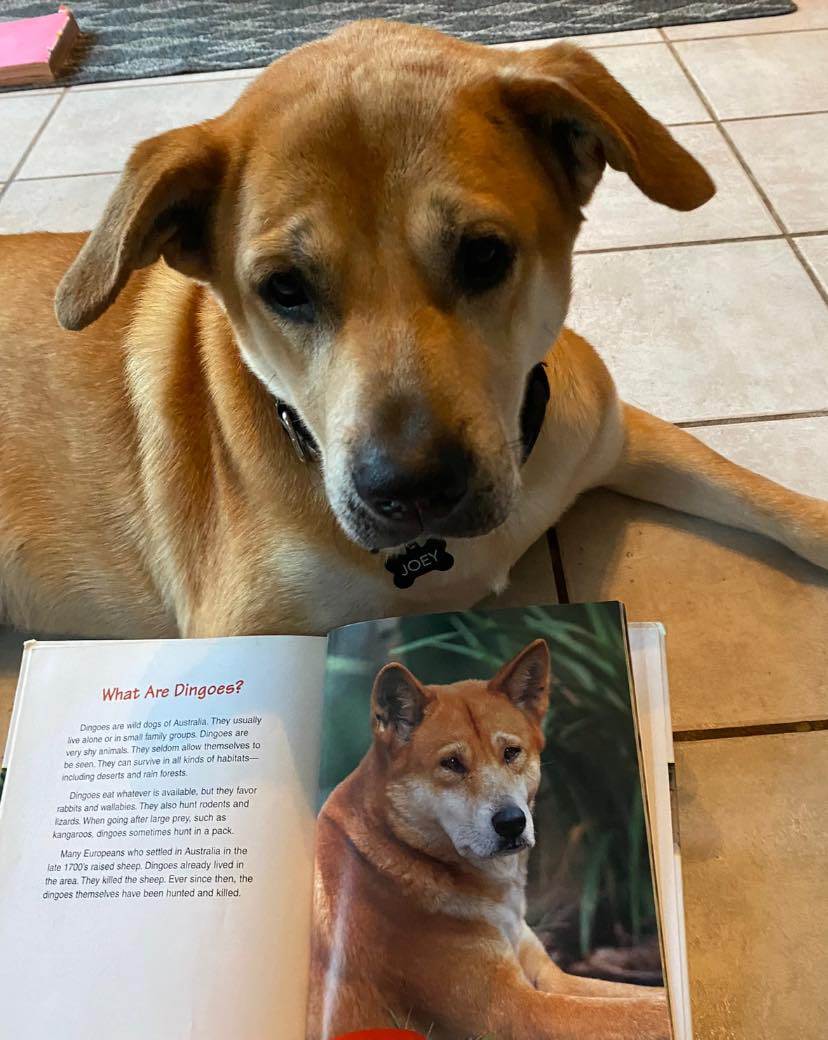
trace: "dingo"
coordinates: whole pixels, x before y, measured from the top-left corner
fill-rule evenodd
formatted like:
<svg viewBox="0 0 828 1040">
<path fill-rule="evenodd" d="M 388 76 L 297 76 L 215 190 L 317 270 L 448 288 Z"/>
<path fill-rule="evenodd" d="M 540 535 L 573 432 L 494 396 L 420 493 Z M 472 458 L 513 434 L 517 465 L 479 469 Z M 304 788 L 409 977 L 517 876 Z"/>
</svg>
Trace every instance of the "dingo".
<svg viewBox="0 0 828 1040">
<path fill-rule="evenodd" d="M 318 824 L 311 993 L 308 1040 L 328 1040 L 350 1030 L 409 1022 L 436 1040 L 458 1040 L 490 1034 L 496 1040 L 657 1040 L 671 1036 L 664 991 L 569 976 L 556 967 L 524 920 L 527 854 L 535 842 L 532 809 L 540 778 L 540 753 L 544 742 L 542 724 L 548 704 L 549 658 L 546 642 L 537 639 L 487 681 L 468 680 L 448 686 L 425 686 L 400 664 L 389 664 L 378 673 L 372 696 L 374 743 L 356 770 L 335 789 L 320 812 Z"/>
</svg>

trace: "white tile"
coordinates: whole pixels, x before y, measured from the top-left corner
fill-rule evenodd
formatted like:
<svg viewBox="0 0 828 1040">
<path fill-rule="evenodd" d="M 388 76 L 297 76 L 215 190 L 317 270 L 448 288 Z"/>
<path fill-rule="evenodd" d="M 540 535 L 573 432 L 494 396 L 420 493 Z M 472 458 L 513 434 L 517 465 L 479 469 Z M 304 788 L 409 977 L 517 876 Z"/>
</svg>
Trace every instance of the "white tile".
<svg viewBox="0 0 828 1040">
<path fill-rule="evenodd" d="M 809 114 L 725 123 L 727 131 L 788 230 L 795 232 L 828 230 L 828 114 Z"/>
<path fill-rule="evenodd" d="M 11 97 L 0 97 L 0 179 L 5 179 L 9 177 L 38 130 L 56 102 L 54 94 L 25 93 Z"/>
<path fill-rule="evenodd" d="M 797 10 L 783 15 L 766 17 L 738 19 L 687 25 L 665 28 L 664 32 L 671 40 L 677 40 L 724 36 L 735 36 L 795 31 L 828 27 L 828 2 L 824 0 L 797 0 Z"/>
<path fill-rule="evenodd" d="M 690 429 L 691 433 L 728 458 L 767 477 L 802 493 L 828 500 L 828 417 L 803 418 L 734 424 Z"/>
<path fill-rule="evenodd" d="M 828 29 L 811 32 L 688 41 L 676 44 L 676 48 L 718 116 L 723 119 L 820 111 L 828 108 Z"/>
<path fill-rule="evenodd" d="M 80 84 L 68 88 L 72 92 L 84 92 L 94 90 L 128 88 L 139 86 L 160 86 L 228 79 L 248 79 L 255 78 L 266 66 L 250 68 L 221 70 L 197 73 L 185 73 L 167 76 L 151 77 Z"/>
<path fill-rule="evenodd" d="M 0 233 L 4 234 L 37 231 L 69 232 L 90 230 L 97 221 L 111 192 L 118 181 L 117 173 L 13 182 L 0 201 Z"/>
<path fill-rule="evenodd" d="M 824 288 L 828 293 L 828 234 L 824 235 L 796 238 L 796 244 L 810 267 Z"/>
<path fill-rule="evenodd" d="M 594 49 L 594 54 L 651 115 L 665 123 L 679 123 L 709 120 L 709 115 L 666 44 L 622 47 L 606 47 Z"/>
<path fill-rule="evenodd" d="M 541 48 L 564 41 L 577 44 L 586 48 L 605 46 L 614 46 L 662 42 L 660 35 L 656 29 L 638 29 L 615 32 L 588 34 L 546 39 L 493 44 L 494 47 L 527 50 Z"/>
<path fill-rule="evenodd" d="M 140 87 L 68 93 L 23 166 L 20 177 L 57 176 L 111 171 L 123 167 L 132 148 L 142 140 L 180 125 L 197 122 L 217 115 L 229 108 L 248 83 L 244 79 L 226 79 L 174 85 Z"/>
<path fill-rule="evenodd" d="M 677 140 L 704 165 L 716 183 L 718 193 L 708 202 L 692 212 L 678 212 L 651 201 L 636 188 L 626 175 L 607 168 L 605 175 L 586 211 L 586 221 L 575 247 L 579 250 L 684 242 L 778 234 L 778 228 L 717 127 L 713 124 L 674 127 L 671 131 Z"/>
<path fill-rule="evenodd" d="M 616 377 L 623 398 L 673 421 L 745 416 L 821 409 L 828 405 L 828 311 L 805 270 L 784 240 L 774 240 L 586 254 L 576 257 L 573 305 L 568 324 L 594 343 Z"/>
</svg>

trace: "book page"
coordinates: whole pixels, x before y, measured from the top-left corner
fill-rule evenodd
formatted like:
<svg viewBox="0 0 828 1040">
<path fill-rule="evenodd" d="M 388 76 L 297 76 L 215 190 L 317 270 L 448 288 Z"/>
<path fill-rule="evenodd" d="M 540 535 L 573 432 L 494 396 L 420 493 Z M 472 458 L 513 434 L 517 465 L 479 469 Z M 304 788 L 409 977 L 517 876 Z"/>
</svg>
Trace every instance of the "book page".
<svg viewBox="0 0 828 1040">
<path fill-rule="evenodd" d="M 7 758 L 8 770 L 0 811 L 0 1005 L 5 1033 L 30 1040 L 186 1040 L 260 1040 L 267 1036 L 298 1040 L 304 1035 L 321 697 L 326 639 L 292 637 L 253 637 L 233 639 L 31 644 L 25 655 Z"/>
<path fill-rule="evenodd" d="M 628 632 L 635 686 L 636 711 L 640 733 L 648 815 L 652 834 L 652 847 L 664 947 L 665 968 L 670 991 L 675 1040 L 692 1040 L 691 1006 L 686 945 L 680 848 L 674 838 L 674 821 L 671 803 L 670 770 L 674 763 L 669 692 L 665 654 L 663 626 L 657 623 L 629 623 Z"/>
<path fill-rule="evenodd" d="M 404 1027 L 432 1040 L 519 1040 L 582 1036 L 666 1040 L 672 1036 L 662 965 L 622 611 L 616 603 L 469 611 L 392 619 L 349 626 L 330 635 L 323 716 L 308 1040 L 333 1040 L 352 1031 Z"/>
</svg>

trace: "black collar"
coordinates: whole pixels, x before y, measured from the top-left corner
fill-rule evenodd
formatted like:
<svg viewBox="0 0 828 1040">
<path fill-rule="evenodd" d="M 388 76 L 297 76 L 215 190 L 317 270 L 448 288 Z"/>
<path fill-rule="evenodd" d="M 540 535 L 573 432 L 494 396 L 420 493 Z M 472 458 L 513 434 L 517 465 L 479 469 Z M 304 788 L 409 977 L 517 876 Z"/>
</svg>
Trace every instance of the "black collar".
<svg viewBox="0 0 828 1040">
<path fill-rule="evenodd" d="M 533 449 L 541 430 L 550 396 L 550 389 L 545 363 L 540 363 L 533 367 L 528 376 L 520 417 L 522 449 L 522 464 L 527 461 Z M 320 455 L 319 449 L 312 435 L 293 407 L 278 399 L 276 405 L 278 417 L 287 434 L 300 461 L 305 462 L 318 459 Z"/>
<path fill-rule="evenodd" d="M 320 455 L 318 447 L 312 435 L 293 407 L 278 399 L 276 405 L 278 417 L 287 434 L 300 461 L 305 462 L 318 459 Z"/>
<path fill-rule="evenodd" d="M 532 368 L 528 377 L 520 417 L 520 422 L 522 445 L 522 464 L 527 461 L 534 447 L 542 428 L 550 395 L 550 387 L 545 363 L 539 363 Z"/>
</svg>

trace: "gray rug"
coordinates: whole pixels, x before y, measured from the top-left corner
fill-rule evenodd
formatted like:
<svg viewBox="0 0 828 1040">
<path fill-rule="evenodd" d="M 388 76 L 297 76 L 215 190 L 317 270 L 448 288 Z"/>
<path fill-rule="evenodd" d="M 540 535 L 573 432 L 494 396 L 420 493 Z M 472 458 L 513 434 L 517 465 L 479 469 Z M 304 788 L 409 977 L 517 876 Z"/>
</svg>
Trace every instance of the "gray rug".
<svg viewBox="0 0 828 1040">
<path fill-rule="evenodd" d="M 69 0 L 85 38 L 60 82 L 71 84 L 262 66 L 289 49 L 324 35 L 350 20 L 379 17 L 433 26 L 454 35 L 485 43 L 496 43 L 788 13 L 797 7 L 786 0 L 589 0 L 548 0 L 544 2 L 453 0 L 438 2 L 314 2 L 307 0 Z M 8 19 L 54 12 L 58 2 L 27 2 L 0 0 L 0 18 Z"/>
</svg>

